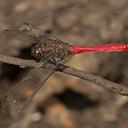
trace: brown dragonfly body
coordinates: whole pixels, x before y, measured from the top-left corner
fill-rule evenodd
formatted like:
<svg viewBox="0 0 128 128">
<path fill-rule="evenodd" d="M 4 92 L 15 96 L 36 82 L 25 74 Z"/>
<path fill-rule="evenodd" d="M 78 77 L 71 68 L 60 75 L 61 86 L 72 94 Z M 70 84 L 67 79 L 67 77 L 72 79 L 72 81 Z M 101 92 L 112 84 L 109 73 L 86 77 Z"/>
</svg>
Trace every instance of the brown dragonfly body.
<svg viewBox="0 0 128 128">
<path fill-rule="evenodd" d="M 53 51 L 53 58 L 60 58 L 63 54 L 63 57 L 67 56 L 72 55 L 72 53 L 70 49 L 68 49 L 69 45 L 68 43 L 63 42 L 60 40 L 54 40 L 56 41 L 48 39 L 47 38 L 46 36 L 45 38 L 42 39 L 44 40 L 39 40 L 38 43 L 33 44 L 32 48 L 31 49 L 31 54 L 36 58 L 41 58 L 45 56 L 51 51 Z"/>
</svg>

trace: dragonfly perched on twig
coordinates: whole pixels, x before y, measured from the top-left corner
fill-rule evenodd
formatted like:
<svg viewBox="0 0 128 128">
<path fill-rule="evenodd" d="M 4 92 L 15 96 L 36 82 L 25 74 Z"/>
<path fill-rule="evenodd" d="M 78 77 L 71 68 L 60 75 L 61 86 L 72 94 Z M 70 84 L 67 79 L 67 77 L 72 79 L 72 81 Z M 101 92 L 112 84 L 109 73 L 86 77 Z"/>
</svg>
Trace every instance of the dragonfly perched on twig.
<svg viewBox="0 0 128 128">
<path fill-rule="evenodd" d="M 15 27 L 5 30 L 5 32 L 9 32 L 11 34 L 15 37 L 22 40 L 29 40 L 33 42 L 33 44 L 31 50 L 31 55 L 35 57 L 36 59 L 40 60 L 40 65 L 37 67 L 31 70 L 24 79 L 19 82 L 16 86 L 3 96 L 1 101 L 2 101 L 6 98 L 8 98 L 11 102 L 15 104 L 20 101 L 23 100 L 24 104 L 19 104 L 17 108 L 18 113 L 19 112 L 23 111 L 26 107 L 31 101 L 32 99 L 40 89 L 42 86 L 46 81 L 57 69 L 59 64 L 63 64 L 70 59 L 73 55 L 84 52 L 104 52 L 123 51 L 128 51 L 128 44 L 106 44 L 90 46 L 84 46 L 72 45 L 68 43 L 66 43 L 56 37 L 52 36 L 51 34 L 45 33 L 37 27 L 27 23 L 25 23 Z M 44 67 L 49 64 L 50 64 L 49 66 L 52 66 L 53 71 Z M 22 96 L 19 92 L 19 90 L 24 90 L 24 92 Z M 31 83 L 35 86 L 33 90 L 32 91 L 30 82 Z M 37 73 L 39 76 L 41 77 L 37 77 Z M 36 82 L 33 81 L 36 80 Z"/>
</svg>

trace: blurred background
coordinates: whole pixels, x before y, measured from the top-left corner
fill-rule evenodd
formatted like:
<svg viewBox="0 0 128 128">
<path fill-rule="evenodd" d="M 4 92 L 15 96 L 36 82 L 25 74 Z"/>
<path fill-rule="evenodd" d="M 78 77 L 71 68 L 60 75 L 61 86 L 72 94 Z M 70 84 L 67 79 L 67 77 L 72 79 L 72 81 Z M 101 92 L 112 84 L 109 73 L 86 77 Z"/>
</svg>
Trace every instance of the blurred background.
<svg viewBox="0 0 128 128">
<path fill-rule="evenodd" d="M 39 92 L 34 98 L 31 105 L 25 110 L 23 116 L 19 118 L 16 113 L 13 112 L 16 106 L 11 104 L 9 104 L 7 108 L 0 110 L 0 128 L 109 128 L 127 128 L 128 124 L 128 102 L 127 97 L 125 97 L 111 93 L 104 89 L 86 81 L 81 80 L 81 79 L 59 73 L 55 73 L 45 84 Z M 54 0 L 0 0 L 0 30 L 26 22 L 36 25 L 44 31 L 55 35 L 66 42 L 75 43 L 83 45 L 91 45 L 105 43 L 128 43 L 128 0 Z M 90 73 L 101 76 L 109 80 L 128 86 L 128 53 L 124 52 L 117 52 L 113 53 L 89 53 L 78 55 L 72 58 L 67 64 L 78 69 L 85 71 L 86 73 Z M 10 36 L 1 35 L 0 38 L 0 54 L 15 56 L 27 59 L 31 57 L 29 51 L 31 44 L 27 42 L 20 41 Z M 0 63 L 0 96 L 4 94 L 10 89 L 15 86 L 18 81 L 23 77 L 27 69 L 23 69 L 16 66 Z"/>
</svg>

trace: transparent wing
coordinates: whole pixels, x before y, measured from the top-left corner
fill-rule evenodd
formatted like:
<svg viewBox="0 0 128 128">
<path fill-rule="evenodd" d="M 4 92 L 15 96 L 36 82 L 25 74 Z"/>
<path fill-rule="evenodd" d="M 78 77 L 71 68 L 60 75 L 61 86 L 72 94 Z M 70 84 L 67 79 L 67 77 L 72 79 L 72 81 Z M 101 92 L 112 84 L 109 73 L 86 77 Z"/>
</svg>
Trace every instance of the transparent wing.
<svg viewBox="0 0 128 128">
<path fill-rule="evenodd" d="M 48 60 L 50 60 L 52 58 L 53 52 L 49 52 L 41 61 L 43 62 L 39 65 L 39 67 L 32 69 L 24 79 L 16 85 L 13 89 L 8 92 L 2 97 L 1 98 L 0 103 L 1 101 L 1 105 L 5 107 L 7 103 L 4 101 L 6 101 L 11 104 L 16 104 L 17 112 L 21 110 L 22 108 L 21 104 L 27 104 L 25 103 L 29 101 L 27 99 L 31 100 L 33 96 L 38 91 L 42 84 L 41 83 L 39 87 L 40 80 L 41 81 L 45 81 L 43 82 L 47 81 L 45 79 L 49 77 L 53 72 L 52 70 L 49 70 L 45 68 L 46 64 L 48 64 Z M 42 77 L 42 79 L 41 80 L 38 78 Z"/>
<path fill-rule="evenodd" d="M 14 26 L 10 28 L 3 31 L 3 33 L 7 34 L 12 37 L 23 41 L 36 42 L 37 39 L 42 39 L 52 41 L 60 41 L 62 42 L 60 39 L 52 35 L 42 31 L 41 29 L 33 25 L 27 23 L 23 23 L 25 24 L 22 24 L 18 26 Z"/>
<path fill-rule="evenodd" d="M 17 26 L 13 26 L 5 30 L 4 29 L 2 33 L 5 35 L 9 36 L 9 37 L 17 39 L 22 41 L 26 41 L 32 43 L 34 42 L 35 43 L 38 39 L 41 34 L 42 33 L 43 33 L 39 28 L 33 25 L 26 23 L 22 23 L 24 24 L 21 24 Z"/>
<path fill-rule="evenodd" d="M 43 33 L 45 32 L 41 33 L 41 35 L 39 35 L 43 38 L 46 38 L 50 41 L 61 41 L 59 38 L 47 33 Z"/>
<path fill-rule="evenodd" d="M 6 94 L 5 95 L 2 99 L 3 102 L 1 102 L 3 105 L 4 107 L 6 105 L 5 98 L 9 105 L 9 106 L 13 106 L 13 114 L 14 112 L 16 116 L 19 112 L 21 115 L 21 113 L 31 101 L 32 99 L 40 89 L 42 86 L 46 81 L 56 70 L 56 65 L 50 64 L 48 64 L 48 60 L 50 60 L 53 56 L 50 55 L 54 52 L 50 52 L 49 54 L 45 56 L 42 60 L 43 62 L 38 68 L 34 68 L 27 76 L 27 77 L 22 80 L 19 84 L 17 84 L 15 88 L 14 88 Z M 61 63 L 62 64 L 68 61 L 63 60 L 59 59 L 62 61 L 55 62 L 57 63 Z M 44 67 L 47 65 L 47 68 Z"/>
<path fill-rule="evenodd" d="M 54 63 L 54 66 L 53 64 L 51 65 L 46 65 L 48 66 L 44 69 L 42 69 L 38 72 L 38 76 L 36 80 L 38 82 L 36 82 L 32 84 L 37 85 L 35 89 L 34 87 L 34 90 L 27 99 L 24 105 L 18 109 L 18 113 L 21 113 L 31 101 L 34 96 L 35 96 L 42 86 L 47 80 L 56 70 L 58 67 L 56 67 L 57 63 L 62 64 L 66 63 L 68 61 L 73 57 L 71 56 L 68 58 L 62 60 L 63 56 L 64 55 L 62 55 L 57 62 Z M 30 91 L 29 89 L 28 91 Z"/>
<path fill-rule="evenodd" d="M 21 86 L 18 88 L 12 93 L 8 95 L 7 100 L 9 100 L 10 103 L 14 105 L 12 106 L 15 106 L 15 113 L 21 113 L 26 107 L 29 103 L 31 103 L 32 98 L 34 97 L 46 81 L 54 72 L 54 69 L 52 70 L 49 69 L 49 70 L 45 68 L 46 69 L 41 68 L 36 75 L 35 75 L 30 79 L 23 84 L 25 86 Z"/>
</svg>

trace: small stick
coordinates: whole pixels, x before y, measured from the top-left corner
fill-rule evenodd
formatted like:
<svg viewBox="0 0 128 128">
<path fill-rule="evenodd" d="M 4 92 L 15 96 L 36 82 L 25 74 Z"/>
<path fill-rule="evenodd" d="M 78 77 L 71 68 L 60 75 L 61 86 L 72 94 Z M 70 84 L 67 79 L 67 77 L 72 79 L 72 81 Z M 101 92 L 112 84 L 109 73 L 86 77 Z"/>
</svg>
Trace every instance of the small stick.
<svg viewBox="0 0 128 128">
<path fill-rule="evenodd" d="M 106 89 L 118 94 L 126 96 L 128 96 L 128 88 L 120 84 L 107 80 L 99 76 L 98 76 L 91 74 L 87 74 L 84 72 L 76 69 L 69 66 L 64 65 L 60 65 L 59 71 L 63 72 L 63 73 L 78 77 L 81 79 L 91 82 Z M 38 67 L 40 63 L 35 62 L 37 61 L 31 60 L 25 60 L 20 58 L 9 56 L 4 55 L 0 55 L 0 62 L 7 63 L 7 64 L 11 64 L 26 68 L 27 67 Z"/>
</svg>

